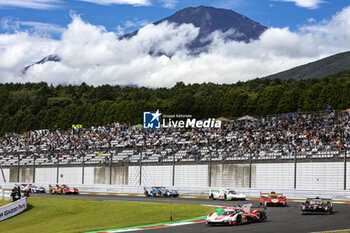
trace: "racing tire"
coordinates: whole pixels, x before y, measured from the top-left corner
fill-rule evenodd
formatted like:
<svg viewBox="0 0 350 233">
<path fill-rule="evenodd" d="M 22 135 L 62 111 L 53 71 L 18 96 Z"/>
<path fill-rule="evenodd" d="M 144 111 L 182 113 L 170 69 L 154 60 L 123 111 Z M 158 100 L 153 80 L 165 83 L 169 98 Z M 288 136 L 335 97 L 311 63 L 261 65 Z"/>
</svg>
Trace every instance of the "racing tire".
<svg viewBox="0 0 350 233">
<path fill-rule="evenodd" d="M 224 199 L 222 200 L 226 200 L 227 199 L 227 195 L 225 193 L 224 195 Z"/>
<path fill-rule="evenodd" d="M 209 199 L 214 200 L 214 197 L 212 193 L 209 197 Z"/>
<path fill-rule="evenodd" d="M 236 225 L 241 225 L 242 221 L 242 216 L 240 215 L 238 215 L 236 219 Z"/>
<path fill-rule="evenodd" d="M 266 212 L 261 212 L 260 217 L 260 221 L 265 221 L 267 218 Z"/>
</svg>

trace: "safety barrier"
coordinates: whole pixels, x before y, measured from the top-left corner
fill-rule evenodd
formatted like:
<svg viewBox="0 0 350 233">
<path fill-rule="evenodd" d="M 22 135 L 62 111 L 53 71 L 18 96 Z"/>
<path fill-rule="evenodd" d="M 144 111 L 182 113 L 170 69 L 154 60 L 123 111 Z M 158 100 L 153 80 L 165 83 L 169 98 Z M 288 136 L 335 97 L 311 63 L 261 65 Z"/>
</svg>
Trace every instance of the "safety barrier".
<svg viewBox="0 0 350 233">
<path fill-rule="evenodd" d="M 2 221 L 14 216 L 24 211 L 27 207 L 27 201 L 25 197 L 17 201 L 4 206 L 0 207 L 0 221 Z"/>
<path fill-rule="evenodd" d="M 182 195 L 200 195 L 207 196 L 210 189 L 225 188 L 229 188 L 233 189 L 238 192 L 242 192 L 246 193 L 248 197 L 253 197 L 258 198 L 261 192 L 265 193 L 274 191 L 274 192 L 286 194 L 287 198 L 304 199 L 308 197 L 317 197 L 315 196 L 330 198 L 337 200 L 350 200 L 350 190 L 322 190 L 300 189 L 287 189 L 271 188 L 267 187 L 263 188 L 238 188 L 229 186 L 211 187 L 191 187 L 171 186 L 167 186 L 167 188 L 176 190 Z M 114 193 L 143 194 L 144 190 L 144 186 L 128 186 L 106 185 L 102 184 L 92 185 L 83 185 L 79 184 L 75 185 L 73 184 L 69 186 L 78 188 L 80 192 L 84 193 Z M 6 183 L 3 187 L 7 189 L 11 189 L 16 183 Z M 38 183 L 34 185 L 45 187 L 48 191 L 48 184 L 42 184 Z"/>
</svg>

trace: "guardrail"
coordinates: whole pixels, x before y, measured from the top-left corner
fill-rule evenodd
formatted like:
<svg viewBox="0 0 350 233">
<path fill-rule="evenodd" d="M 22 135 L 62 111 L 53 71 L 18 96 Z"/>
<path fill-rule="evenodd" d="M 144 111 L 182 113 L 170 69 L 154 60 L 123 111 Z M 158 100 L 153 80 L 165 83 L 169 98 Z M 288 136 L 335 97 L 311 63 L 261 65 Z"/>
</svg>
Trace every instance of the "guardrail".
<svg viewBox="0 0 350 233">
<path fill-rule="evenodd" d="M 245 188 L 223 187 L 187 187 L 167 186 L 167 188 L 177 190 L 180 195 L 194 195 L 209 196 L 209 189 L 228 188 L 233 189 L 234 191 L 246 193 L 248 197 L 258 198 L 261 193 L 271 192 L 272 191 L 285 194 L 287 198 L 298 199 L 304 199 L 308 197 L 317 197 L 315 196 L 331 198 L 335 200 L 350 200 L 350 191 L 342 190 L 309 190 L 287 189 L 265 188 L 261 189 L 257 188 Z M 97 193 L 104 193 L 135 194 L 144 194 L 144 186 L 127 186 L 105 185 L 84 185 L 78 184 L 69 186 L 78 188 L 80 192 Z M 9 189 L 13 187 L 16 183 L 8 183 L 3 186 L 4 188 Z M 34 185 L 45 187 L 48 191 L 48 184 L 42 184 L 38 183 Z"/>
</svg>

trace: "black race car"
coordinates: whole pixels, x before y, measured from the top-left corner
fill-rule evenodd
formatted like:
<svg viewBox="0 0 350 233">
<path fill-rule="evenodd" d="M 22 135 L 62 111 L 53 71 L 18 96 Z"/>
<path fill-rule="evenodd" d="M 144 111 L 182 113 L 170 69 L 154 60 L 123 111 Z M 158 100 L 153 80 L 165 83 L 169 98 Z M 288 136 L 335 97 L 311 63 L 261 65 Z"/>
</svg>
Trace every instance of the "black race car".
<svg viewBox="0 0 350 233">
<path fill-rule="evenodd" d="M 333 205 L 330 199 L 326 200 L 318 197 L 314 198 L 309 198 L 304 202 L 302 203 L 301 208 L 301 214 L 316 213 L 331 214 L 333 210 Z"/>
</svg>

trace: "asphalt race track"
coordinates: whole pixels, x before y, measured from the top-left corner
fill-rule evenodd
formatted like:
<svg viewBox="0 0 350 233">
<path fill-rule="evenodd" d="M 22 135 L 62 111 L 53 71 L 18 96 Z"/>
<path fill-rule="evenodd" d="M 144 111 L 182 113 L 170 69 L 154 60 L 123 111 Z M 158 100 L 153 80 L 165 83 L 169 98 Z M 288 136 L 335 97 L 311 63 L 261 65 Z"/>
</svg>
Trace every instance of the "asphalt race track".
<svg viewBox="0 0 350 233">
<path fill-rule="evenodd" d="M 350 229 L 350 223 L 349 219 L 350 215 L 350 205 L 346 204 L 334 204 L 333 209 L 334 213 L 330 215 L 300 215 L 300 203 L 289 202 L 287 207 L 267 207 L 267 221 L 260 223 L 254 223 L 237 226 L 208 226 L 204 223 L 199 223 L 188 225 L 164 228 L 145 230 L 145 233 L 149 232 L 156 233 L 164 232 L 169 233 L 207 233 L 234 232 L 245 233 L 249 232 L 256 233 L 295 233 L 328 231 L 333 230 Z M 61 195 L 39 194 L 32 194 L 32 196 L 40 196 L 58 198 L 84 198 L 99 199 L 105 201 L 139 202 L 152 202 L 175 203 L 188 203 L 227 206 L 234 206 L 240 204 L 251 203 L 254 205 L 258 205 L 258 201 L 215 201 L 206 199 L 184 198 L 149 198 L 137 196 L 122 196 L 100 195 Z M 100 229 L 104 231 L 108 229 Z"/>
</svg>

